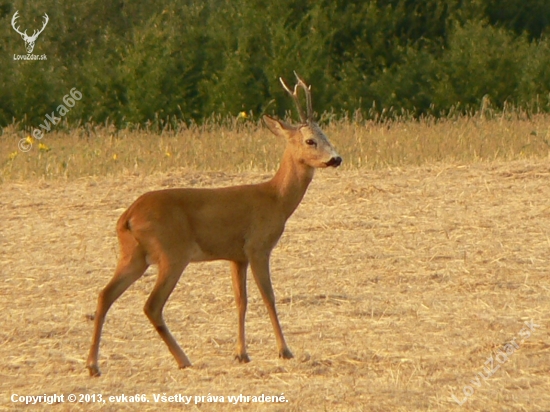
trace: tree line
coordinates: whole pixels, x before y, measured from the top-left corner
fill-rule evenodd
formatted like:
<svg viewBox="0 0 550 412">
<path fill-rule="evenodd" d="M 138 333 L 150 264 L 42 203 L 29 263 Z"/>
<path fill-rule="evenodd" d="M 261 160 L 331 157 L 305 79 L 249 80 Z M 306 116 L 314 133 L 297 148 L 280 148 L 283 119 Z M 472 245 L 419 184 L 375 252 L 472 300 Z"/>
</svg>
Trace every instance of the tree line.
<svg viewBox="0 0 550 412">
<path fill-rule="evenodd" d="M 235 116 L 242 111 L 255 118 L 265 112 L 284 115 L 292 105 L 277 81 L 280 75 L 292 83 L 294 69 L 313 86 L 314 110 L 339 116 L 361 113 L 363 117 L 375 117 L 392 110 L 416 116 L 427 115 L 444 116 L 454 111 L 465 112 L 478 108 L 487 97 L 495 108 L 515 107 L 546 112 L 550 110 L 550 48 L 549 40 L 550 4 L 547 0 L 281 0 L 274 2 L 254 0 L 109 0 L 43 0 L 39 2 L 0 0 L 0 126 L 18 123 L 24 127 L 33 127 L 59 106 L 68 89 L 77 88 L 84 96 L 66 116 L 70 123 L 106 122 L 122 127 L 137 125 L 160 125 L 172 122 L 200 122 L 214 114 Z M 33 53 L 46 55 L 46 60 L 15 60 L 14 55 L 26 54 L 24 42 L 10 24 L 16 10 L 19 14 L 18 24 L 30 34 L 42 25 L 44 12 L 49 16 L 48 25 L 38 38 Z"/>
</svg>

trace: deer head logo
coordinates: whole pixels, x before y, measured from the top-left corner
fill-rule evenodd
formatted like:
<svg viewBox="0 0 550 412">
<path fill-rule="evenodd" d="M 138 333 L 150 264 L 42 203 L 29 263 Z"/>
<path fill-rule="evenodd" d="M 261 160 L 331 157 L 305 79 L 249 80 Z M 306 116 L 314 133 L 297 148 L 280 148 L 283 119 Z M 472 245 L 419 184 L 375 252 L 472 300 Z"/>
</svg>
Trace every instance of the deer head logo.
<svg viewBox="0 0 550 412">
<path fill-rule="evenodd" d="M 17 33 L 21 35 L 22 39 L 25 41 L 25 45 L 26 49 L 29 54 L 33 51 L 35 45 L 35 41 L 45 28 L 49 20 L 48 14 L 43 15 L 44 20 L 42 28 L 39 30 L 34 30 L 33 35 L 29 37 L 26 32 L 21 32 L 17 26 L 16 28 L 16 21 L 19 16 L 18 11 L 16 11 L 12 19 L 11 23 L 13 28 Z"/>
</svg>

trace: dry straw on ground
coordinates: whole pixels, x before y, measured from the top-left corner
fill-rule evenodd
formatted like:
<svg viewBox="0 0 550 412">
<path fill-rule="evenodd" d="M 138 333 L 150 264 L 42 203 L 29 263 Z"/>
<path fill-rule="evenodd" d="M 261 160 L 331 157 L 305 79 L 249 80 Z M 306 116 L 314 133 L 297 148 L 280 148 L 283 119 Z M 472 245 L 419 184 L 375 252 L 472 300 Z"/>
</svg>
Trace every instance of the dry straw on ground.
<svg viewBox="0 0 550 412">
<path fill-rule="evenodd" d="M 23 405 L 10 403 L 10 395 L 70 394 L 147 395 L 150 403 L 140 405 L 127 403 L 36 405 L 28 410 L 279 410 L 303 411 L 334 410 L 365 411 L 546 411 L 550 409 L 550 289 L 548 284 L 550 241 L 550 164 L 542 160 L 469 162 L 452 161 L 422 166 L 387 167 L 320 171 L 292 219 L 272 258 L 273 279 L 282 326 L 296 358 L 288 361 L 278 359 L 272 330 L 263 302 L 251 281 L 247 327 L 251 364 L 241 365 L 232 360 L 238 324 L 227 264 L 223 262 L 190 265 L 168 303 L 165 312 L 168 324 L 195 366 L 181 371 L 141 310 L 156 278 L 152 269 L 115 303 L 107 318 L 100 352 L 101 379 L 90 378 L 85 368 L 97 295 L 113 273 L 117 252 L 114 224 L 119 215 L 139 194 L 152 189 L 183 186 L 206 187 L 262 181 L 271 174 L 266 172 L 202 172 L 189 168 L 147 174 L 140 170 L 111 170 L 112 176 L 63 178 L 16 180 L 2 183 L 0 203 L 0 310 L 2 314 L 0 378 L 0 410 L 21 410 Z M 489 379 L 474 384 L 489 357 L 515 338 L 519 347 Z M 224 395 L 226 403 L 154 404 L 153 394 Z M 228 404 L 227 395 L 279 395 L 283 392 L 288 404 Z M 352 125 L 333 139 L 348 157 L 358 158 L 359 149 L 348 146 L 354 137 Z M 526 122 L 520 126 L 537 138 L 548 127 Z M 520 344 L 520 331 L 530 319 L 538 326 Z M 465 385 L 474 391 L 461 407 L 451 397 L 463 399 Z M 384 140 L 373 142 L 364 136 L 363 145 L 381 145 Z M 398 126 L 414 135 L 416 125 Z M 258 145 L 269 149 L 264 132 Z"/>
</svg>

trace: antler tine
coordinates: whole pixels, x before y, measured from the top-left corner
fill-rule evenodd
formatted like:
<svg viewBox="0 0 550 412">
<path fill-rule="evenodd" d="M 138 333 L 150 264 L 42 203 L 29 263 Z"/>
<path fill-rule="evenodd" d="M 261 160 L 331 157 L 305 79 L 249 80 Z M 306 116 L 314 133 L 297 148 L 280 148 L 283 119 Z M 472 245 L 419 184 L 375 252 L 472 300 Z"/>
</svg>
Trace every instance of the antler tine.
<svg viewBox="0 0 550 412">
<path fill-rule="evenodd" d="M 306 97 L 307 111 L 307 120 L 312 122 L 313 118 L 312 100 L 311 97 L 311 86 L 308 86 L 298 75 L 295 70 L 294 73 L 296 77 L 298 82 L 296 86 L 296 87 L 299 86 L 303 88 L 305 92 Z"/>
<path fill-rule="evenodd" d="M 282 77 L 279 77 L 280 82 L 285 90 L 292 96 L 293 96 L 293 91 L 292 93 L 286 84 Z"/>
<path fill-rule="evenodd" d="M 46 12 L 43 17 L 44 19 L 43 27 L 42 29 L 43 31 L 45 27 L 48 23 L 49 21 L 49 17 Z"/>
<path fill-rule="evenodd" d="M 303 123 L 307 123 L 309 117 L 304 114 L 303 110 L 300 105 L 298 95 L 298 84 L 294 86 L 294 90 L 293 93 L 283 80 L 281 76 L 279 79 L 283 87 L 290 95 L 293 99 L 296 105 L 297 110 L 299 114 L 300 118 Z"/>
<path fill-rule="evenodd" d="M 17 19 L 19 16 L 18 11 L 16 11 L 13 16 L 12 19 L 11 23 L 12 23 L 13 26 L 15 24 Z"/>
<path fill-rule="evenodd" d="M 43 27 L 39 30 L 35 30 L 36 34 L 35 32 L 32 37 L 38 37 L 38 35 L 42 33 L 44 30 L 49 21 L 49 18 L 47 14 L 45 13 L 43 17 L 44 21 L 43 23 Z"/>
<path fill-rule="evenodd" d="M 16 11 L 12 18 L 12 22 L 11 20 L 12 26 L 17 33 L 21 35 L 26 35 L 26 29 L 24 33 L 22 33 L 19 29 L 19 27 L 16 27 L 16 21 L 19 17 L 18 11 Z"/>
</svg>

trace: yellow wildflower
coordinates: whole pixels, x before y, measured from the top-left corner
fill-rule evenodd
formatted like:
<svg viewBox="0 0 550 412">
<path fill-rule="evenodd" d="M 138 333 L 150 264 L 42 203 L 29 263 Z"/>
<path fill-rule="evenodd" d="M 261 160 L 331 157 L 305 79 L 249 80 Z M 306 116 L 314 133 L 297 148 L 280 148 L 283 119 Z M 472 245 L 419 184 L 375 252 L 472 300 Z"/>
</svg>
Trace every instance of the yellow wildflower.
<svg viewBox="0 0 550 412">
<path fill-rule="evenodd" d="M 244 111 L 242 111 L 238 114 L 238 118 L 241 119 L 246 119 L 248 118 L 248 114 Z"/>
<path fill-rule="evenodd" d="M 17 151 L 16 151 L 11 153 L 10 152 L 9 156 L 8 156 L 10 160 L 16 159 L 14 158 L 17 157 L 18 153 Z"/>
<path fill-rule="evenodd" d="M 34 141 L 34 140 L 30 135 L 28 136 L 27 136 L 25 140 L 27 143 L 32 145 Z"/>
<path fill-rule="evenodd" d="M 173 155 L 168 151 L 165 152 L 166 157 L 170 157 Z"/>
<path fill-rule="evenodd" d="M 118 159 L 118 155 L 117 154 L 113 154 L 112 159 L 116 161 Z"/>
<path fill-rule="evenodd" d="M 42 151 L 47 152 L 51 150 L 52 149 L 47 146 L 47 145 L 43 143 L 39 143 L 39 147 L 38 147 L 40 151 Z"/>
</svg>

